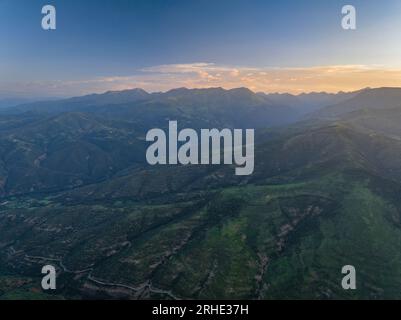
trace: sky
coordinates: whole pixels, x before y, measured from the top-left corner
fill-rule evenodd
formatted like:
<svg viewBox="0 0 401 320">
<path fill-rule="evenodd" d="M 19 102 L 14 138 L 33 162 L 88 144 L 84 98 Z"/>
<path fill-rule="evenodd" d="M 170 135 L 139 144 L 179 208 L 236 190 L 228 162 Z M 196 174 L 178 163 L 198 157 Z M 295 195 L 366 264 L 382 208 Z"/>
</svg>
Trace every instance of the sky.
<svg viewBox="0 0 401 320">
<path fill-rule="evenodd" d="M 316 91 L 336 92 L 357 90 L 366 87 L 401 86 L 401 1 L 397 0 L 290 0 L 272 1 L 262 0 L 43 0 L 0 0 L 0 97 L 64 97 L 113 90 L 121 90 L 140 87 L 148 91 L 164 91 L 179 87 L 247 87 L 254 91 L 298 93 Z M 57 17 L 57 29 L 44 31 L 41 27 L 42 7 L 48 4 L 55 6 Z M 345 30 L 341 27 L 342 7 L 347 4 L 354 5 L 357 15 L 357 30 Z"/>
</svg>

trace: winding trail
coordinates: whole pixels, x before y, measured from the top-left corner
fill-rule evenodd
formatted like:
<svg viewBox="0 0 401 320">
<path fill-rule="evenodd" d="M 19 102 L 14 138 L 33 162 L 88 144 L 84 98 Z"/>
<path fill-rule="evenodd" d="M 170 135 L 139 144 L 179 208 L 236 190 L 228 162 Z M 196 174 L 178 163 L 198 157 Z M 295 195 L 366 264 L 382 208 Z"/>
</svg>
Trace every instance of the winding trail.
<svg viewBox="0 0 401 320">
<path fill-rule="evenodd" d="M 148 281 L 136 287 L 123 284 L 107 282 L 96 278 L 91 275 L 94 270 L 92 267 L 81 270 L 71 270 L 67 268 L 64 264 L 62 259 L 58 258 L 52 258 L 40 256 L 32 256 L 25 254 L 24 257 L 29 261 L 34 262 L 38 262 L 34 260 L 50 261 L 53 262 L 57 262 L 59 266 L 63 271 L 63 272 L 75 274 L 89 273 L 86 279 L 102 286 L 117 287 L 131 290 L 137 293 L 143 293 L 146 289 L 153 293 L 159 294 L 163 294 L 168 296 L 174 300 L 183 300 L 176 296 L 170 291 L 157 288 L 152 285 L 151 281 Z"/>
</svg>

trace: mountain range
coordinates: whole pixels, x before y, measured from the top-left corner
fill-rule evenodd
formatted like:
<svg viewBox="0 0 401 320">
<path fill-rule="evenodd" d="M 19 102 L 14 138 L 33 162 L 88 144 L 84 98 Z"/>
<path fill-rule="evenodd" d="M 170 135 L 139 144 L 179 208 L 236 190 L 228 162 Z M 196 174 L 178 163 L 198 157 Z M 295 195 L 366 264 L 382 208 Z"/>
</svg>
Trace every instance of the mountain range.
<svg viewBox="0 0 401 320">
<path fill-rule="evenodd" d="M 0 298 L 11 299 L 18 297 L 48 299 L 52 298 L 197 299 L 365 299 L 401 298 L 401 88 L 365 89 L 348 93 L 273 94 L 255 93 L 245 88 L 226 90 L 221 88 L 199 89 L 178 88 L 164 93 L 148 93 L 140 89 L 91 95 L 63 100 L 32 103 L 1 109 L 0 118 Z M 256 128 L 255 173 L 247 177 L 234 176 L 231 166 L 150 166 L 145 162 L 146 132 L 153 128 L 167 128 L 169 120 L 177 120 L 181 128 Z M 59 286 L 55 295 L 40 291 L 40 267 L 48 263 L 54 263 L 59 271 Z M 352 264 L 357 269 L 358 289 L 347 291 L 341 288 L 341 267 Z"/>
</svg>

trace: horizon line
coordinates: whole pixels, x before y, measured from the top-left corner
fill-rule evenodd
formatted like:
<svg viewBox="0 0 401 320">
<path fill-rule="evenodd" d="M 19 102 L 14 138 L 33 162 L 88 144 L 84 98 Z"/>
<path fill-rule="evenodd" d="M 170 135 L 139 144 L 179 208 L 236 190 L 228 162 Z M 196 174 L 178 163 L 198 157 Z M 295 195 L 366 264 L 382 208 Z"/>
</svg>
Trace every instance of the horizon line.
<svg viewBox="0 0 401 320">
<path fill-rule="evenodd" d="M 355 90 L 345 91 L 332 92 L 320 91 L 314 91 L 298 93 L 296 94 L 288 92 L 262 92 L 260 91 L 256 92 L 246 87 L 227 88 L 221 87 L 204 87 L 196 88 L 178 87 L 163 91 L 148 91 L 139 87 L 135 87 L 130 89 L 114 90 L 110 90 L 98 93 L 91 93 L 80 95 L 69 96 L 63 97 L 50 97 L 38 98 L 37 100 L 34 98 L 30 99 L 33 101 L 26 103 L 22 103 L 22 105 L 41 102 L 58 101 L 67 100 L 92 96 L 100 96 L 108 94 L 128 92 L 131 91 L 140 90 L 150 95 L 163 94 L 178 90 L 186 90 L 190 91 L 201 90 L 213 90 L 219 89 L 227 92 L 239 90 L 243 89 L 248 90 L 254 94 L 263 94 L 267 96 L 272 95 L 290 95 L 296 97 L 304 95 L 317 94 L 335 95 L 342 94 L 349 94 L 361 92 L 370 90 L 393 89 L 397 89 L 401 90 L 401 87 L 393 86 L 395 87 L 387 86 L 381 87 L 366 87 Z M 9 98 L 5 98 L 4 100 L 11 99 Z"/>
</svg>

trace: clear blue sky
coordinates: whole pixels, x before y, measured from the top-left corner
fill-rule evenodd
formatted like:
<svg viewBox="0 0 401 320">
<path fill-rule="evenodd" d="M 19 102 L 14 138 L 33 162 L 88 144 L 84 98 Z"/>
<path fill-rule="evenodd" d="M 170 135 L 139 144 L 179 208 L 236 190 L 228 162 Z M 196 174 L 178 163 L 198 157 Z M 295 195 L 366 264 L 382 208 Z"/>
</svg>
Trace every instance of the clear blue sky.
<svg viewBox="0 0 401 320">
<path fill-rule="evenodd" d="M 356 0 L 348 1 L 326 0 L 300 0 L 284 1 L 252 0 L 137 0 L 58 0 L 54 1 L 22 0 L 0 0 L 0 90 L 6 91 L 16 83 L 59 81 L 74 81 L 114 76 L 123 77 L 141 73 L 143 69 L 159 65 L 188 64 L 202 62 L 225 66 L 265 68 L 278 67 L 304 67 L 330 65 L 361 64 L 365 65 L 382 64 L 391 67 L 401 66 L 401 0 Z M 346 32 L 341 29 L 341 7 L 345 4 L 354 4 L 357 9 L 358 27 L 356 31 Z M 57 13 L 57 30 L 48 32 L 41 29 L 41 7 L 46 4 L 56 5 Z"/>
</svg>

